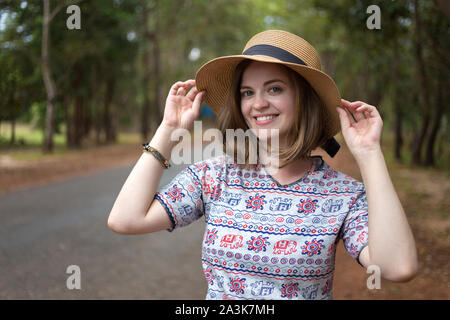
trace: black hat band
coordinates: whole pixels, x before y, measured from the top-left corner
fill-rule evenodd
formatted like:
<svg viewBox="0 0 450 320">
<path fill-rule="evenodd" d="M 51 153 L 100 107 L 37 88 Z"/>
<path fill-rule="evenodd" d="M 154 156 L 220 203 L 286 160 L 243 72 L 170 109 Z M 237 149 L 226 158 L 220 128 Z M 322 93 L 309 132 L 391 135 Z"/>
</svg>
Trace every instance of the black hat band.
<svg viewBox="0 0 450 320">
<path fill-rule="evenodd" d="M 262 55 L 269 56 L 275 58 L 284 62 L 300 64 L 306 66 L 307 64 L 299 58 L 291 53 L 283 49 L 270 45 L 263 44 L 259 45 L 256 45 L 249 48 L 241 54 L 246 55 Z"/>
</svg>

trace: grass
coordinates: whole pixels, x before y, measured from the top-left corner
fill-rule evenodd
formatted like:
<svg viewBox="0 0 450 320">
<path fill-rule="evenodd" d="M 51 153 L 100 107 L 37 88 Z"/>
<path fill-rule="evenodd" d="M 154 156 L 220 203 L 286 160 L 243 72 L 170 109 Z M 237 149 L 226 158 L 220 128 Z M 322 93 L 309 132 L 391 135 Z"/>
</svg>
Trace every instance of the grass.
<svg viewBox="0 0 450 320">
<path fill-rule="evenodd" d="M 11 124 L 2 122 L 0 129 L 0 156 L 6 155 L 16 160 L 39 160 L 51 157 L 56 157 L 75 152 L 80 152 L 85 149 L 98 147 L 94 142 L 95 140 L 93 136 L 90 137 L 83 141 L 83 148 L 79 150 L 68 149 L 66 146 L 66 139 L 65 126 L 62 126 L 61 133 L 54 133 L 54 152 L 51 154 L 44 154 L 42 151 L 42 147 L 44 139 L 44 135 L 43 131 L 32 127 L 31 125 L 23 123 L 17 123 L 15 130 L 15 141 L 14 145 L 10 145 L 11 129 Z M 136 133 L 126 133 L 124 132 L 119 134 L 118 139 L 118 144 L 139 144 L 141 141 L 140 135 Z"/>
<path fill-rule="evenodd" d="M 25 144 L 26 147 L 40 147 L 44 139 L 44 134 L 42 130 L 35 129 L 31 125 L 22 123 L 17 123 L 15 130 L 15 145 L 11 148 L 18 147 L 23 147 L 21 142 Z M 0 144 L 2 149 L 9 145 L 9 143 L 11 136 L 11 124 L 3 122 L 2 121 L 0 129 Z M 65 136 L 64 132 L 54 135 L 54 140 L 55 146 L 65 146 Z"/>
</svg>

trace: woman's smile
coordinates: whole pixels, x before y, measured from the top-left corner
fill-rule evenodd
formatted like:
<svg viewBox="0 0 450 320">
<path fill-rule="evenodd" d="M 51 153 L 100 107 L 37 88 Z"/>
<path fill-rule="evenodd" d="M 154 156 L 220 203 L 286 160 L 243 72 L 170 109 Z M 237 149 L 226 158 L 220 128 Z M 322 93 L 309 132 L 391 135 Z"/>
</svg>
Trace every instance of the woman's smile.
<svg viewBox="0 0 450 320">
<path fill-rule="evenodd" d="M 255 116 L 254 115 L 255 123 L 260 126 L 264 126 L 269 124 L 273 122 L 277 119 L 278 115 L 272 114 L 268 115 L 259 115 Z"/>
</svg>

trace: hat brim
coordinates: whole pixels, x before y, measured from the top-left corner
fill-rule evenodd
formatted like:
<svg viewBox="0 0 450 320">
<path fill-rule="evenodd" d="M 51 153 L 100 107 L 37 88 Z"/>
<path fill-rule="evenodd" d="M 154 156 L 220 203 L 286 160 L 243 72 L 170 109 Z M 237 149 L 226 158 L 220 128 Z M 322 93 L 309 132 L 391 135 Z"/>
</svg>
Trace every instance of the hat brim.
<svg viewBox="0 0 450 320">
<path fill-rule="evenodd" d="M 327 117 L 326 122 L 328 125 L 327 131 L 327 136 L 332 137 L 340 131 L 340 124 L 339 115 L 336 108 L 341 106 L 341 97 L 338 89 L 333 79 L 323 72 L 308 66 L 286 62 L 267 56 L 232 55 L 216 58 L 203 65 L 196 73 L 196 86 L 199 91 L 207 91 L 204 99 L 205 103 L 217 114 L 224 104 L 231 84 L 233 73 L 237 64 L 245 59 L 250 60 L 281 64 L 292 69 L 303 77 L 312 86 L 327 108 Z"/>
</svg>

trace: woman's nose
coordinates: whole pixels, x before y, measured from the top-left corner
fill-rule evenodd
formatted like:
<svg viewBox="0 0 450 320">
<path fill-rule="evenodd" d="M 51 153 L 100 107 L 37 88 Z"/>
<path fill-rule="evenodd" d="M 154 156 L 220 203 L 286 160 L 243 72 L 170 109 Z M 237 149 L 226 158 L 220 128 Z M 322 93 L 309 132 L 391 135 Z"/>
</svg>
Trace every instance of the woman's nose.
<svg viewBox="0 0 450 320">
<path fill-rule="evenodd" d="M 260 93 L 256 93 L 258 94 L 255 94 L 255 98 L 253 102 L 253 108 L 257 109 L 261 109 L 269 106 L 267 99 L 265 99 L 264 95 Z"/>
</svg>

